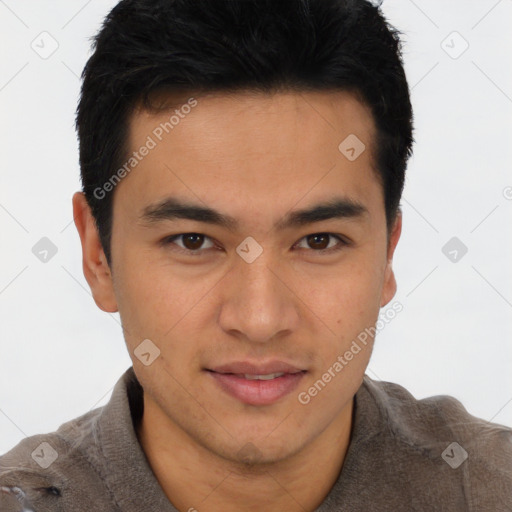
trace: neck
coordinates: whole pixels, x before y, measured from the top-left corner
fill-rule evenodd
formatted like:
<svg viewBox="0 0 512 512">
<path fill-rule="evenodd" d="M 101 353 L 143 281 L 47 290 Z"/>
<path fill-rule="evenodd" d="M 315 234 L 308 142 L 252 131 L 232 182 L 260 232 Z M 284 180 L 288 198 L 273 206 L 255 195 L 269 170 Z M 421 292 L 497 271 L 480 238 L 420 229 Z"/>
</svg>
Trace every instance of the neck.
<svg viewBox="0 0 512 512">
<path fill-rule="evenodd" d="M 314 511 L 324 500 L 339 476 L 350 440 L 352 422 L 353 398 L 335 420 L 321 434 L 295 454 L 283 460 L 265 464 L 244 465 L 221 457 L 199 444 L 170 419 L 145 395 L 143 417 L 138 429 L 138 437 L 154 474 L 167 497 L 178 510 L 190 512 L 240 512 L 241 508 L 248 512 Z"/>
</svg>

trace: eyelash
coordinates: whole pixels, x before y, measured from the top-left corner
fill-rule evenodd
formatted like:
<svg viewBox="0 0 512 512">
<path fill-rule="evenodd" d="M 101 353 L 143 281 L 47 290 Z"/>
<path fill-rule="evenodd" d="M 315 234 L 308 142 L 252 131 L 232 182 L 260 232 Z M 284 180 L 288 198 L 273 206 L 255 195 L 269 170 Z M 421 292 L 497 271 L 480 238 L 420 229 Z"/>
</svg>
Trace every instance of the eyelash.
<svg viewBox="0 0 512 512">
<path fill-rule="evenodd" d="M 329 237 L 337 239 L 339 243 L 333 247 L 318 250 L 312 249 L 305 249 L 318 254 L 325 254 L 337 252 L 350 245 L 349 241 L 337 234 L 326 232 L 318 232 L 306 235 L 299 240 L 296 245 L 311 236 L 318 235 L 328 235 Z M 186 235 L 201 235 L 210 240 L 211 238 L 200 233 L 190 232 L 170 236 L 165 238 L 161 242 L 163 246 L 167 246 L 174 244 L 175 246 L 174 250 L 181 253 L 192 256 L 201 256 L 206 249 L 188 250 L 176 245 L 174 241 Z"/>
</svg>

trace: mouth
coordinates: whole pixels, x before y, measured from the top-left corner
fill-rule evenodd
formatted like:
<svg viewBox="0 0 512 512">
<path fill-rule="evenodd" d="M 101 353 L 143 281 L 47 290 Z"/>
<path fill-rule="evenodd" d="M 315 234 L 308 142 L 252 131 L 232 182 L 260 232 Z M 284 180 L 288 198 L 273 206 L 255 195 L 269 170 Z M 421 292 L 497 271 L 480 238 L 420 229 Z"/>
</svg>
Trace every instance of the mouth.
<svg viewBox="0 0 512 512">
<path fill-rule="evenodd" d="M 215 384 L 225 393 L 243 403 L 250 405 L 260 406 L 273 404 L 291 393 L 298 385 L 307 371 L 282 362 L 272 362 L 265 364 L 257 364 L 246 362 L 239 362 L 204 370 L 212 377 Z"/>
</svg>

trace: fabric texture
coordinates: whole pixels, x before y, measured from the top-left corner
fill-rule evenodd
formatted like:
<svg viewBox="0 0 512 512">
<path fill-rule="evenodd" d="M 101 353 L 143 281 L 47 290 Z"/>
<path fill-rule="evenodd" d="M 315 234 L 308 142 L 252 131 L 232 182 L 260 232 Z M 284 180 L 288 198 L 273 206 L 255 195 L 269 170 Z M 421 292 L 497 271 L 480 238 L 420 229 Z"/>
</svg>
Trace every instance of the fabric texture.
<svg viewBox="0 0 512 512">
<path fill-rule="evenodd" d="M 322 504 L 315 512 L 349 511 L 356 512 L 448 511 L 453 512 L 512 512 L 512 429 L 471 416 L 457 400 L 446 395 L 417 400 L 399 384 L 373 380 L 366 374 L 355 397 L 354 418 L 350 442 L 344 463 L 337 481 Z M 144 511 L 177 512 L 160 487 L 138 442 L 134 426 L 142 414 L 143 392 L 131 367 L 117 383 L 109 403 L 63 425 L 54 433 L 29 437 L 0 458 L 0 512 L 60 512 L 140 512 Z"/>
</svg>

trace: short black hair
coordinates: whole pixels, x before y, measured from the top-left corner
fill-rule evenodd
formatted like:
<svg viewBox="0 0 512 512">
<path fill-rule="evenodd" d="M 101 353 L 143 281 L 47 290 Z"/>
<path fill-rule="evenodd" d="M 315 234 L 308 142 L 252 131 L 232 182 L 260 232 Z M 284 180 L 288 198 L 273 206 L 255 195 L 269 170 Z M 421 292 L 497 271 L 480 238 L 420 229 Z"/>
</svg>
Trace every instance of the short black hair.
<svg viewBox="0 0 512 512">
<path fill-rule="evenodd" d="M 377 129 L 374 156 L 384 195 L 388 234 L 399 210 L 408 157 L 412 154 L 413 136 L 413 117 L 408 85 L 403 67 L 401 33 L 389 24 L 378 7 L 365 0 L 122 0 L 109 13 L 93 43 L 93 53 L 85 66 L 76 122 L 80 148 L 80 164 L 83 191 L 94 217 L 103 249 L 110 266 L 113 194 L 115 190 L 99 195 L 98 191 L 126 161 L 128 125 L 135 106 L 157 91 L 206 93 L 248 91 L 262 92 L 339 90 L 353 93 L 370 108 Z"/>
</svg>

